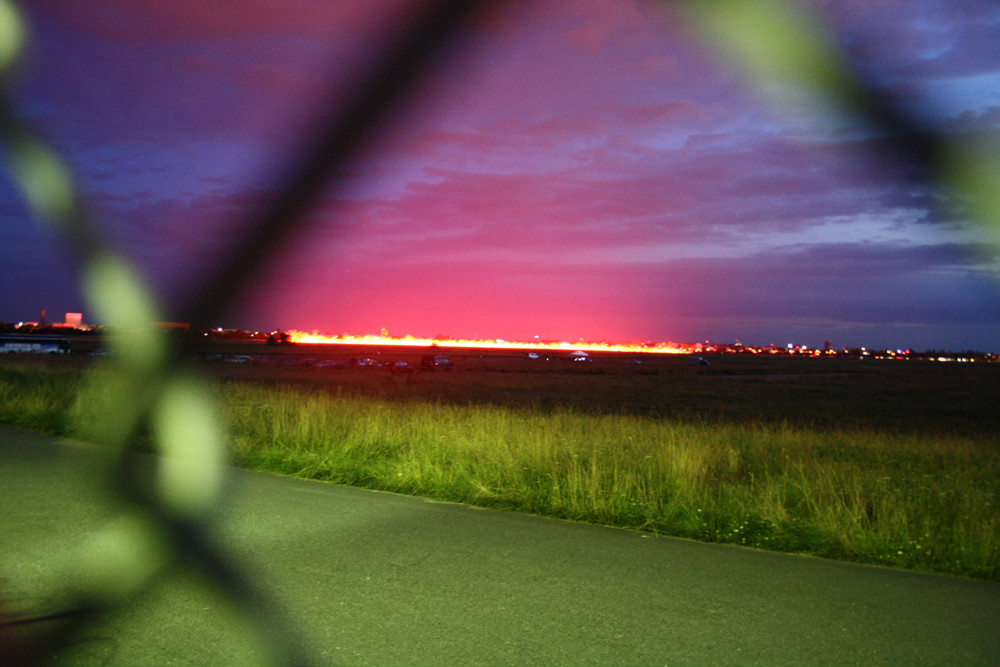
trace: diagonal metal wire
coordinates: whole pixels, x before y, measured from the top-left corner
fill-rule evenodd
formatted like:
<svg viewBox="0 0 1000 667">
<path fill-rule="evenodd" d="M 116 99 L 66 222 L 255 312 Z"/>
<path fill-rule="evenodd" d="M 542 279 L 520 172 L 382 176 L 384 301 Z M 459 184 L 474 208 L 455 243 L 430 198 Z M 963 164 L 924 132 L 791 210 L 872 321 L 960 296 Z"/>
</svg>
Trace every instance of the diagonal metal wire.
<svg viewBox="0 0 1000 667">
<path fill-rule="evenodd" d="M 942 188 L 948 200 L 945 216 L 978 226 L 984 232 L 987 254 L 992 254 L 995 268 L 1000 269 L 997 259 L 1000 252 L 1000 157 L 989 149 L 998 145 L 996 136 L 984 142 L 984 137 L 963 137 L 933 128 L 906 109 L 876 81 L 848 59 L 835 45 L 833 39 L 809 11 L 808 3 L 799 3 L 788 0 L 674 0 L 670 3 L 682 9 L 686 18 L 704 33 L 710 46 L 727 56 L 730 63 L 762 83 L 794 86 L 811 93 L 827 105 L 847 112 L 884 137 L 886 147 L 896 162 L 910 167 L 915 182 Z"/>
<path fill-rule="evenodd" d="M 413 86 L 417 75 L 437 60 L 443 47 L 478 8 L 485 3 L 480 0 L 447 0 L 432 4 L 404 30 L 385 59 L 374 67 L 366 80 L 344 100 L 339 96 L 319 108 L 330 121 L 317 124 L 292 155 L 292 165 L 279 181 L 276 193 L 270 202 L 251 214 L 244 224 L 241 238 L 217 273 L 206 280 L 195 299 L 179 313 L 180 321 L 194 322 L 209 321 L 249 275 L 251 269 L 271 253 L 276 244 L 302 226 L 305 214 L 320 193 L 329 193 L 339 184 L 329 178 L 336 170 L 356 158 L 377 133 L 382 121 L 392 112 L 398 110 L 400 101 Z M 492 2 L 490 9 L 495 11 L 502 2 Z"/>
<path fill-rule="evenodd" d="M 280 182 L 274 199 L 246 222 L 244 235 L 216 274 L 209 277 L 198 295 L 178 316 L 195 323 L 210 318 L 241 284 L 251 266 L 257 265 L 286 237 L 296 229 L 318 194 L 330 186 L 330 175 L 363 149 L 392 108 L 410 91 L 417 76 L 431 65 L 482 2 L 471 0 L 444 0 L 425 4 L 398 32 L 385 56 L 346 102 L 338 98 L 322 108 L 318 123 L 302 141 L 290 170 Z M 96 435 L 121 453 L 108 478 L 108 486 L 126 491 L 127 500 L 152 520 L 156 531 L 165 535 L 176 557 L 196 565 L 255 621 L 254 625 L 269 647 L 272 664 L 302 665 L 310 662 L 296 636 L 265 592 L 252 584 L 207 536 L 204 514 L 186 515 L 146 490 L 135 476 L 136 467 L 128 448 L 170 388 L 174 368 L 187 351 L 184 344 L 167 345 L 139 335 L 136 344 L 123 350 L 127 364 L 116 391 L 127 414 L 108 419 L 113 423 Z M 58 229 L 78 252 L 84 273 L 91 276 L 90 296 L 104 303 L 102 309 L 113 322 L 131 310 L 142 314 L 129 323 L 143 328 L 156 319 L 158 307 L 131 269 L 108 251 L 80 203 L 67 169 L 13 110 L 8 89 L 0 98 L 0 137 L 33 211 Z M 36 616 L 32 621 L 59 621 L 38 636 L 24 655 L 40 657 L 55 644 L 68 644 L 120 600 L 102 599 L 100 595 L 84 595 L 60 611 Z M 0 0 L 0 39 L 5 21 L 19 31 L 17 11 L 5 0 Z M 151 582 L 147 575 L 126 596 L 135 595 Z M 218 443 L 206 442 L 204 448 L 219 447 Z"/>
</svg>

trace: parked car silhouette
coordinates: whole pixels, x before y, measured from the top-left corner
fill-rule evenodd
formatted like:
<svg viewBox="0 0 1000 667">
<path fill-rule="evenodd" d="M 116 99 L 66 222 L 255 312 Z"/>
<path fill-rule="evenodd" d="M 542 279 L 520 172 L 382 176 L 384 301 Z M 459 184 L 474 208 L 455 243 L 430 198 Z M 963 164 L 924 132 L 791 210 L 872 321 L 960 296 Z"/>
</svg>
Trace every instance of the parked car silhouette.
<svg viewBox="0 0 1000 667">
<path fill-rule="evenodd" d="M 454 370 L 454 366 L 448 356 L 444 355 L 424 355 L 421 361 L 421 370 L 426 371 L 450 371 Z"/>
</svg>

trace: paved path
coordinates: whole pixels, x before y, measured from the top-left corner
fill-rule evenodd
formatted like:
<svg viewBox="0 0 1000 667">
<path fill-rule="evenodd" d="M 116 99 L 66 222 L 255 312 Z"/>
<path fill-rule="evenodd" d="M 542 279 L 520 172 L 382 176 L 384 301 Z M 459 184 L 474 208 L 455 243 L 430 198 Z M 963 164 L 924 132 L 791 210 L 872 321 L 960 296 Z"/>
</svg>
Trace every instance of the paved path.
<svg viewBox="0 0 1000 667">
<path fill-rule="evenodd" d="M 251 576 L 271 590 L 318 664 L 377 665 L 1000 665 L 1000 584 L 902 572 L 681 540 L 272 476 L 234 470 L 232 496 L 219 523 L 219 539 Z M 71 580 L 75 555 L 113 510 L 87 483 L 86 463 L 97 456 L 92 449 L 0 427 L 0 593 L 14 606 L 40 602 Z M 190 573 L 176 573 L 120 614 L 110 618 L 61 658 L 71 664 L 253 664 L 263 653 L 240 611 L 223 602 Z"/>
</svg>

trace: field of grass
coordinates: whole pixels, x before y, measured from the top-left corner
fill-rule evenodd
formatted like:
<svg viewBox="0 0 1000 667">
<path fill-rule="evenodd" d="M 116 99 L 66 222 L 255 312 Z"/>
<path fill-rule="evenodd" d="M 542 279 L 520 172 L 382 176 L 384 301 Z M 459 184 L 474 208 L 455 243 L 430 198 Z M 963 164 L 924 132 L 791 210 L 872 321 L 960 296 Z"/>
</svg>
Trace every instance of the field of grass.
<svg viewBox="0 0 1000 667">
<path fill-rule="evenodd" d="M 626 368 L 618 363 L 526 365 L 522 360 L 475 356 L 460 364 L 459 372 L 398 377 L 382 372 L 217 365 L 206 368 L 219 379 L 217 391 L 230 424 L 232 459 L 237 465 L 304 477 L 700 539 L 995 580 L 1000 580 L 1000 441 L 995 406 L 1000 395 L 1000 368 L 849 362 L 721 359 L 709 367 L 690 367 L 674 358 Z M 83 360 L 21 360 L 0 362 L 0 421 L 72 436 L 90 418 L 73 400 Z"/>
</svg>

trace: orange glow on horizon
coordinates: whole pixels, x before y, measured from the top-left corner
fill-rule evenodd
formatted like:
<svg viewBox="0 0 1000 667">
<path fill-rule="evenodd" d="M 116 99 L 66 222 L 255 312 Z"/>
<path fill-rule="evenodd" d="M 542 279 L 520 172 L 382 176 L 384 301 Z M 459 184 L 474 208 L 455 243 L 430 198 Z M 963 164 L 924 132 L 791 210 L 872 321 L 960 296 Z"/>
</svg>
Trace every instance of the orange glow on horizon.
<svg viewBox="0 0 1000 667">
<path fill-rule="evenodd" d="M 548 341 L 509 341 L 501 339 L 459 339 L 421 338 L 410 336 L 398 338 L 388 336 L 372 335 L 355 336 L 351 335 L 329 336 L 307 333 L 293 330 L 287 332 L 291 342 L 309 344 L 355 345 L 420 347 L 506 349 L 533 351 L 571 351 L 645 353 L 666 354 L 689 354 L 702 349 L 701 344 L 691 345 L 668 342 L 658 343 L 628 343 Z"/>
</svg>

